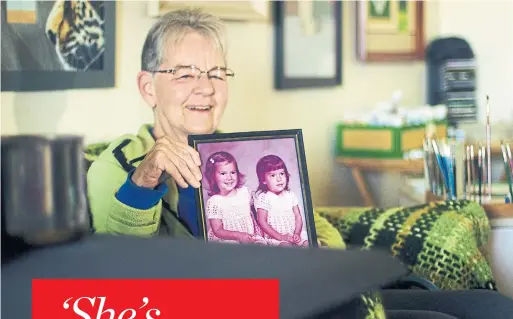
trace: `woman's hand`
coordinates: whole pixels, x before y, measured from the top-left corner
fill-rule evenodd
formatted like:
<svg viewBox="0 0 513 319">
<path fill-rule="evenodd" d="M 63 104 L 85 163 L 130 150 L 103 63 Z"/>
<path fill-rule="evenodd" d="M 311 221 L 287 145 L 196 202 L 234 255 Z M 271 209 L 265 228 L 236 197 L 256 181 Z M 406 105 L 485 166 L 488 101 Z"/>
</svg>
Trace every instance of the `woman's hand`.
<svg viewBox="0 0 513 319">
<path fill-rule="evenodd" d="M 198 152 L 188 145 L 171 140 L 169 137 L 165 136 L 158 139 L 153 147 L 148 153 L 132 175 L 132 180 L 137 186 L 148 188 L 155 188 L 159 183 L 159 179 L 164 172 L 168 173 L 180 187 L 185 188 L 189 185 L 199 189 L 202 175 L 199 167 L 201 163 L 200 157 Z"/>
</svg>

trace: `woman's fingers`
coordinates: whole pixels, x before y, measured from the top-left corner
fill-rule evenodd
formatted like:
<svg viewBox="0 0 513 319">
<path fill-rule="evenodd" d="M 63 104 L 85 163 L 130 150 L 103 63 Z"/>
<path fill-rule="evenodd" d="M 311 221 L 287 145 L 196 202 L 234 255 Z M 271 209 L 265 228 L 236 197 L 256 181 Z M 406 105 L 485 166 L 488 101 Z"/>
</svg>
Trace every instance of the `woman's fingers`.
<svg viewBox="0 0 513 319">
<path fill-rule="evenodd" d="M 173 157 L 173 153 L 164 145 L 157 145 L 151 153 L 150 157 L 150 161 L 155 162 L 157 167 L 162 171 L 161 175 L 159 178 L 159 184 L 165 182 L 166 178 L 162 176 L 169 175 L 174 179 L 176 183 L 182 187 L 187 187 L 188 185 L 182 176 L 180 172 L 174 164 L 171 159 Z"/>
<path fill-rule="evenodd" d="M 187 145 L 186 148 L 186 150 L 190 155 L 194 162 L 197 166 L 201 166 L 201 159 L 199 154 L 196 150 L 191 147 Z"/>
<path fill-rule="evenodd" d="M 174 154 L 175 159 L 173 159 L 173 163 L 175 161 L 181 165 L 183 164 L 187 165 L 183 169 L 187 174 L 192 173 L 195 178 L 198 182 L 202 180 L 202 175 L 199 167 L 194 161 L 188 152 L 180 148 L 178 149 L 171 149 Z M 177 167 L 181 170 L 182 172 L 182 167 Z"/>
<path fill-rule="evenodd" d="M 180 157 L 185 160 L 191 170 L 191 172 L 195 175 L 198 180 L 202 180 L 202 175 L 200 170 L 201 160 L 198 152 L 191 147 L 187 145 L 179 143 L 176 144 L 177 148 L 178 149 L 176 149 L 179 154 Z"/>
<path fill-rule="evenodd" d="M 168 138 L 167 138 L 162 141 L 167 146 L 168 150 L 174 155 L 169 155 L 170 159 L 175 163 L 180 172 L 190 176 L 185 167 L 183 167 L 182 163 L 186 164 L 190 173 L 192 173 L 199 184 L 202 178 L 200 167 L 201 163 L 199 153 L 191 147 L 185 144 L 181 143 L 175 142 Z M 188 179 L 185 175 L 184 178 Z"/>
<path fill-rule="evenodd" d="M 202 176 L 199 166 L 195 162 L 190 152 L 184 146 L 174 142 L 168 138 L 159 139 L 159 146 L 155 148 L 155 152 L 160 151 L 165 153 L 166 155 L 165 161 L 167 162 L 165 165 L 165 169 L 175 180 L 179 186 L 185 188 L 190 185 L 196 188 L 200 188 L 200 183 Z M 194 152 L 196 151 L 191 148 Z"/>
<path fill-rule="evenodd" d="M 167 138 L 168 143 L 169 143 L 182 150 L 190 156 L 193 161 L 196 165 L 197 166 L 201 166 L 201 161 L 199 153 L 193 148 L 190 146 L 186 144 L 178 142 L 172 141 L 171 139 Z M 183 156 L 185 157 L 185 153 Z"/>
<path fill-rule="evenodd" d="M 185 188 L 188 187 L 188 183 L 186 181 L 183 177 L 181 173 L 176 167 L 173 163 L 172 161 L 168 160 L 165 164 L 164 168 L 167 173 L 172 177 L 179 187 Z"/>
<path fill-rule="evenodd" d="M 200 188 L 200 182 L 192 172 L 185 160 L 175 155 L 176 156 L 171 157 L 170 160 L 181 176 L 188 184 L 196 188 Z"/>
</svg>

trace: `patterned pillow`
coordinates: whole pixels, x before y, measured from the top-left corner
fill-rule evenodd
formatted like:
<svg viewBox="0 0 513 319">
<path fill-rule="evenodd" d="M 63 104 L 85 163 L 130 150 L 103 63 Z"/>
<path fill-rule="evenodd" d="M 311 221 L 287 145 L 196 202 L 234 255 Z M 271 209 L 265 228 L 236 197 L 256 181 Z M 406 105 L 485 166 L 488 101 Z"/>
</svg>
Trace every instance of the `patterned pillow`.
<svg viewBox="0 0 513 319">
<path fill-rule="evenodd" d="M 462 289 L 484 289 L 497 290 L 491 268 L 484 255 L 484 249 L 491 231 L 489 221 L 483 208 L 476 202 L 461 200 L 432 203 L 409 207 L 401 207 L 385 209 L 375 208 L 342 209 L 338 210 L 331 208 L 325 209 L 316 207 L 316 211 L 338 229 L 348 245 L 358 246 L 363 249 L 384 248 L 401 260 L 414 274 L 429 280 L 441 289 L 451 290 Z"/>
</svg>

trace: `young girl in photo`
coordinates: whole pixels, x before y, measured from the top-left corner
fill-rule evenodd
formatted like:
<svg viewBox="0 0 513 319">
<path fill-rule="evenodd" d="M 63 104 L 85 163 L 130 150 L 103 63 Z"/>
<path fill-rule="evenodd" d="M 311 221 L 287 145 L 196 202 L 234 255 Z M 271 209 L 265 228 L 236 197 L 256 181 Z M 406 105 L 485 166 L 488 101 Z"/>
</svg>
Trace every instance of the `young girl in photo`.
<svg viewBox="0 0 513 319">
<path fill-rule="evenodd" d="M 206 207 L 206 217 L 209 225 L 208 230 L 208 239 L 210 240 L 231 243 L 246 243 L 267 244 L 261 235 L 251 210 L 252 206 L 252 195 L 250 189 L 244 185 L 244 175 L 239 171 L 237 163 L 234 157 L 229 152 L 216 152 L 210 156 L 207 160 L 205 172 L 205 177 L 209 185 L 209 197 Z"/>
<path fill-rule="evenodd" d="M 254 204 L 257 211 L 257 221 L 264 234 L 264 238 L 272 245 L 289 246 L 308 246 L 308 241 L 301 237 L 303 229 L 303 221 L 297 199 L 295 195 L 289 188 L 290 175 L 284 162 L 279 156 L 273 155 L 267 155 L 260 159 L 257 164 L 256 169 L 259 185 L 255 197 Z"/>
</svg>

